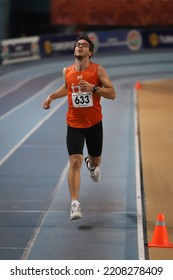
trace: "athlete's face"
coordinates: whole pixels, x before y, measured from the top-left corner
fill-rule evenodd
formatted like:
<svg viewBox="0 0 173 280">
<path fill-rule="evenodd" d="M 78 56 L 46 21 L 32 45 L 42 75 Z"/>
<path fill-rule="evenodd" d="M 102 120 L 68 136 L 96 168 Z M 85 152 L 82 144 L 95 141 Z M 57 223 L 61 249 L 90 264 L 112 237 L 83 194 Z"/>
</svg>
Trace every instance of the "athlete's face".
<svg viewBox="0 0 173 280">
<path fill-rule="evenodd" d="M 86 40 L 82 39 L 78 41 L 75 45 L 74 56 L 79 59 L 81 59 L 88 56 L 90 57 L 92 54 L 92 53 L 89 49 L 89 44 Z"/>
</svg>

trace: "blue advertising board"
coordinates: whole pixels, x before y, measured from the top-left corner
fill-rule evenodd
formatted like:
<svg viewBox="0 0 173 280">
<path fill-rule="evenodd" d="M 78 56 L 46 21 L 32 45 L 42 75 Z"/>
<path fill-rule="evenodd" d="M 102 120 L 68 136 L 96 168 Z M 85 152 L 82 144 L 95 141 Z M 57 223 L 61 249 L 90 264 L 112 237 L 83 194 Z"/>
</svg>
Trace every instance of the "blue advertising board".
<svg viewBox="0 0 173 280">
<path fill-rule="evenodd" d="M 167 29 L 151 28 L 149 29 L 124 29 L 104 31 L 83 32 L 70 34 L 58 34 L 30 37 L 20 38 L 14 39 L 2 40 L 0 47 L 0 64 L 5 64 L 24 61 L 42 58 L 47 57 L 52 57 L 65 54 L 73 54 L 74 48 L 74 44 L 79 35 L 87 34 L 94 44 L 95 48 L 94 53 L 104 53 L 124 51 L 125 52 L 136 52 L 147 49 L 152 49 L 173 48 L 173 29 Z"/>
<path fill-rule="evenodd" d="M 143 44 L 144 48 L 148 49 L 152 49 L 173 48 L 173 29 L 158 29 L 154 28 L 156 29 L 147 29 L 142 31 L 143 40 Z"/>
<path fill-rule="evenodd" d="M 48 35 L 40 36 L 39 43 L 40 49 L 40 53 L 41 57 L 51 57 L 64 54 L 68 54 L 73 53 L 74 45 L 75 42 L 79 34 L 71 34 L 67 35 Z"/>
<path fill-rule="evenodd" d="M 142 38 L 141 33 L 137 30 L 116 30 L 114 31 L 105 31 L 87 32 L 84 34 L 87 34 L 93 42 L 95 46 L 95 52 L 99 52 L 122 51 L 139 51 L 142 47 Z M 48 57 L 55 56 L 63 54 L 68 54 L 73 53 L 74 48 L 74 44 L 78 36 L 83 33 L 73 33 L 75 34 L 63 35 L 53 35 L 41 36 L 39 41 L 40 47 L 40 53 L 41 57 Z"/>
<path fill-rule="evenodd" d="M 121 29 L 123 30 L 107 31 L 103 31 L 88 33 L 88 35 L 92 40 L 95 44 L 96 50 L 97 52 L 126 51 L 137 51 L 141 49 L 142 47 L 142 38 L 141 33 L 137 30 L 133 30 Z"/>
</svg>

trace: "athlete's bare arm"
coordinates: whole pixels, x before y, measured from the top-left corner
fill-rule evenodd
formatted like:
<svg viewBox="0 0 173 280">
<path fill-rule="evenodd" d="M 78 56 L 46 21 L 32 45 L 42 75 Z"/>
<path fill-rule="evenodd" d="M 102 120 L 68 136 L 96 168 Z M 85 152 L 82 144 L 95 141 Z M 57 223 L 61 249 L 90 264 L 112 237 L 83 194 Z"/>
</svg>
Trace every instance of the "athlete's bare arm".
<svg viewBox="0 0 173 280">
<path fill-rule="evenodd" d="M 43 104 L 43 108 L 45 109 L 49 109 L 51 105 L 51 102 L 56 99 L 63 97 L 67 95 L 67 88 L 65 83 L 64 85 L 63 85 L 53 93 L 47 97 Z M 65 79 L 65 70 L 66 68 L 63 69 L 63 75 Z"/>
<path fill-rule="evenodd" d="M 97 93 L 104 97 L 104 98 L 111 99 L 115 99 L 116 95 L 116 93 L 112 83 L 109 77 L 104 68 L 100 65 L 99 64 L 98 73 L 100 82 L 101 80 L 102 86 L 103 87 L 98 87 Z M 88 81 L 81 80 L 80 83 L 81 89 L 85 91 L 92 91 L 92 90 L 94 86 L 93 84 L 86 82 Z"/>
<path fill-rule="evenodd" d="M 115 99 L 116 95 L 116 93 L 112 83 L 105 69 L 100 65 L 99 64 L 98 72 L 99 78 L 102 84 L 102 87 L 99 87 L 97 91 L 97 93 L 106 98 L 111 99 Z"/>
</svg>

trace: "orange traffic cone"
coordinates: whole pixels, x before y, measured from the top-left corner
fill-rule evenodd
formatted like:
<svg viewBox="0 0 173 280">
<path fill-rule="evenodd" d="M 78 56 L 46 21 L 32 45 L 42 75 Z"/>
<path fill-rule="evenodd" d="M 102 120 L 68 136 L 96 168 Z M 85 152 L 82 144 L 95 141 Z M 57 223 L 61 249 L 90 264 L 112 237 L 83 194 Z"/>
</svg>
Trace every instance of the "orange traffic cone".
<svg viewBox="0 0 173 280">
<path fill-rule="evenodd" d="M 142 86 L 140 81 L 136 81 L 135 85 L 135 89 L 138 90 L 139 90 L 143 87 Z"/>
<path fill-rule="evenodd" d="M 168 237 L 166 226 L 163 214 L 158 214 L 156 223 L 152 239 L 152 241 L 148 243 L 148 247 L 155 247 L 172 248 L 173 246 L 173 244 L 170 243 Z"/>
</svg>

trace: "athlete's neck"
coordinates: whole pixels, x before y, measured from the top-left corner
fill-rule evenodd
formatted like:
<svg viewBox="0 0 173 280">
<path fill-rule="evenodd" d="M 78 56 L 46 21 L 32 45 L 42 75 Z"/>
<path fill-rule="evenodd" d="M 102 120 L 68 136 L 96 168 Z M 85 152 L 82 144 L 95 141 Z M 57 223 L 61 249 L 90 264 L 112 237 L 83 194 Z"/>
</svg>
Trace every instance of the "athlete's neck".
<svg viewBox="0 0 173 280">
<path fill-rule="evenodd" d="M 88 60 L 82 59 L 80 59 L 76 58 L 75 61 L 75 67 L 76 71 L 82 71 L 86 69 L 89 65 L 90 64 L 90 60 L 86 59 Z"/>
</svg>

